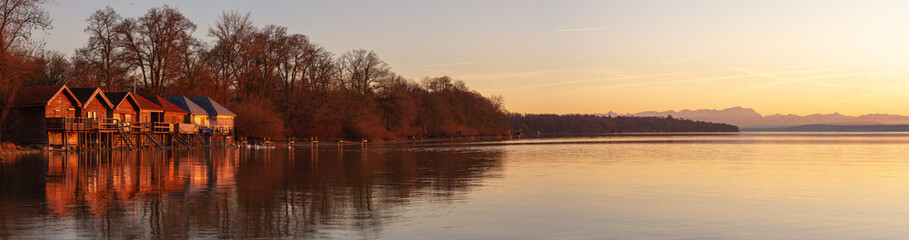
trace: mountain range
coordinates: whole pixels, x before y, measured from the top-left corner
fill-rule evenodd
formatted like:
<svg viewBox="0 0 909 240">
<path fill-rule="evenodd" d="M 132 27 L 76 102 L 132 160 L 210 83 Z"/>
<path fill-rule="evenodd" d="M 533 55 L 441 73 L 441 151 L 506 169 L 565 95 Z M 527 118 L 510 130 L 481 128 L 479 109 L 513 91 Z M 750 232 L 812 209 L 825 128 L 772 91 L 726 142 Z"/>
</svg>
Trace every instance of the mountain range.
<svg viewBox="0 0 909 240">
<path fill-rule="evenodd" d="M 857 116 L 850 116 L 837 113 L 827 114 L 815 114 L 802 116 L 790 114 L 786 115 L 779 114 L 767 115 L 762 115 L 758 113 L 753 109 L 740 107 L 739 106 L 720 110 L 712 109 L 685 110 L 677 111 L 672 110 L 663 112 L 649 111 L 630 114 L 620 114 L 612 112 L 601 115 L 619 116 L 660 117 L 672 116 L 674 118 L 679 118 L 702 121 L 732 124 L 744 128 L 768 128 L 823 124 L 824 125 L 890 125 L 909 124 L 909 116 L 882 114 L 869 114 Z"/>
</svg>

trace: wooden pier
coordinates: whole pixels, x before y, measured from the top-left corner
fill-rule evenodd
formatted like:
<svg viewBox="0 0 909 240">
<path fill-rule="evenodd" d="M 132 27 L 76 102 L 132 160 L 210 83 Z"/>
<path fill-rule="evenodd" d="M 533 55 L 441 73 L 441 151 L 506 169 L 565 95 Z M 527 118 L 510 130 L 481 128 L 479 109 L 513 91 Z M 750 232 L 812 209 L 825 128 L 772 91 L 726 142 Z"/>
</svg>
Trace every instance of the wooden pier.
<svg viewBox="0 0 909 240">
<path fill-rule="evenodd" d="M 151 123 L 128 123 L 122 122 L 118 119 L 108 118 L 74 118 L 56 117 L 47 119 L 47 131 L 51 140 L 48 146 L 52 149 L 71 150 L 106 149 L 177 148 L 196 148 L 225 147 L 231 145 L 224 141 L 219 141 L 217 145 L 213 145 L 212 138 L 230 138 L 232 133 L 228 131 L 220 131 L 217 135 L 203 134 L 198 131 L 180 131 L 179 124 L 159 122 Z"/>
</svg>

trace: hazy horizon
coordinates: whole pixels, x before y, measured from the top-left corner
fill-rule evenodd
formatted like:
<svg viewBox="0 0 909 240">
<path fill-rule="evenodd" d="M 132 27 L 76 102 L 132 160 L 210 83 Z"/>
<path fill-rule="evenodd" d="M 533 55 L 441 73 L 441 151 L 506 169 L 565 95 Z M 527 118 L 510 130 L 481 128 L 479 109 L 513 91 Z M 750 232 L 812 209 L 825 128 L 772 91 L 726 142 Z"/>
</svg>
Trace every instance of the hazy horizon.
<svg viewBox="0 0 909 240">
<path fill-rule="evenodd" d="M 796 4 L 786 1 L 737 2 L 715 1 L 620 1 L 598 2 L 576 1 L 472 1 L 308 2 L 287 1 L 251 2 L 227 1 L 157 1 L 129 2 L 93 0 L 89 1 L 61 1 L 47 5 L 55 28 L 35 37 L 46 39 L 46 48 L 72 56 L 73 50 L 86 44 L 85 19 L 96 10 L 110 6 L 125 17 L 137 17 L 150 8 L 167 4 L 177 8 L 198 26 L 195 36 L 207 41 L 207 29 L 223 10 L 248 11 L 257 27 L 272 24 L 288 27 L 288 32 L 304 34 L 336 54 L 359 48 L 374 50 L 397 73 L 409 78 L 446 75 L 465 81 L 469 87 L 486 95 L 503 95 L 508 111 L 530 113 L 587 113 L 659 111 L 689 109 L 721 109 L 737 106 L 759 109 L 767 114 L 808 114 L 837 112 L 844 115 L 883 114 L 909 115 L 909 110 L 899 103 L 909 101 L 905 61 L 909 59 L 909 29 L 900 26 L 909 20 L 909 3 L 891 1 L 853 2 L 804 1 Z"/>
</svg>

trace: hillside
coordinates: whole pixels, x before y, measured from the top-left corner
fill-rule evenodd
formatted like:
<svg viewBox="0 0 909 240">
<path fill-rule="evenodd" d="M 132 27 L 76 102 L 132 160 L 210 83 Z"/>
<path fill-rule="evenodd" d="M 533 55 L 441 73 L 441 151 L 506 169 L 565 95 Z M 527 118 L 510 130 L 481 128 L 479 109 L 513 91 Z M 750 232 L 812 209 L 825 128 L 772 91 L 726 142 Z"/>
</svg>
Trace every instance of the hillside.
<svg viewBox="0 0 909 240">
<path fill-rule="evenodd" d="M 734 107 L 720 110 L 712 109 L 706 109 L 656 112 L 652 111 L 643 112 L 632 114 L 618 114 L 611 112 L 605 115 L 616 116 L 661 117 L 672 116 L 676 118 L 690 119 L 700 121 L 726 123 L 746 128 L 767 128 L 786 127 L 817 124 L 832 125 L 888 125 L 909 124 L 909 116 L 894 115 L 886 114 L 871 114 L 856 116 L 850 116 L 837 113 L 828 114 L 796 115 L 790 114 L 784 115 L 780 114 L 766 115 L 762 115 L 750 108 Z"/>
</svg>

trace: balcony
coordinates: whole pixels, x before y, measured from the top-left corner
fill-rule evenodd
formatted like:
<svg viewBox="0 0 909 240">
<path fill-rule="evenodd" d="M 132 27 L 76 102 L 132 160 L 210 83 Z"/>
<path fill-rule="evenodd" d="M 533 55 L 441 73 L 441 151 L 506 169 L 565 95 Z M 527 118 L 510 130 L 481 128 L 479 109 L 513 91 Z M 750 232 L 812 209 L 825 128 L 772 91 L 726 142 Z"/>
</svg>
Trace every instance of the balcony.
<svg viewBox="0 0 909 240">
<path fill-rule="evenodd" d="M 46 119 L 46 127 L 48 131 L 95 131 L 99 130 L 104 131 L 114 131 L 119 125 L 119 120 L 108 118 L 73 118 L 53 117 Z"/>
<path fill-rule="evenodd" d="M 118 119 L 110 118 L 75 118 L 54 117 L 47 118 L 46 125 L 47 131 L 94 131 L 115 132 L 120 131 L 124 132 L 143 133 L 149 132 L 152 133 L 169 133 L 177 131 L 179 129 L 191 129 L 191 131 L 180 131 L 184 133 L 194 133 L 198 131 L 196 125 L 186 126 L 181 126 L 186 124 L 180 124 L 181 128 L 176 124 L 161 122 L 156 122 L 152 123 L 146 122 L 122 122 Z M 223 134 L 225 135 L 232 134 L 232 129 L 227 128 L 218 128 L 214 134 Z"/>
</svg>

